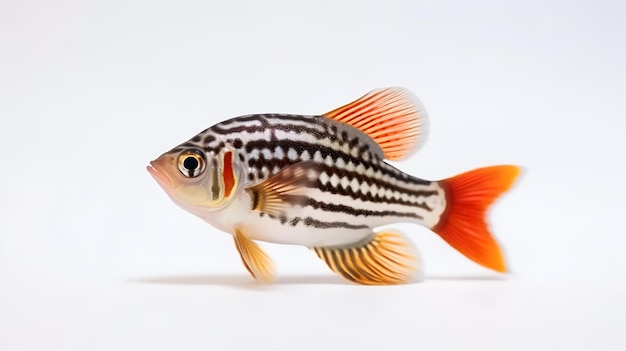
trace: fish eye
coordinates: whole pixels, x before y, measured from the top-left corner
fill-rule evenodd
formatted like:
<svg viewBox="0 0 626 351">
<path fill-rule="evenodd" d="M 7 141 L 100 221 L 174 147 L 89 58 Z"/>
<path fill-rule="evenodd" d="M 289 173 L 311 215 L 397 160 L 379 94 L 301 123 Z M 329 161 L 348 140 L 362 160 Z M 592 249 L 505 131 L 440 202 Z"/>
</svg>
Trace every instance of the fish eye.
<svg viewBox="0 0 626 351">
<path fill-rule="evenodd" d="M 204 153 L 202 151 L 195 149 L 191 149 L 183 152 L 179 155 L 178 160 L 178 167 L 180 172 L 186 177 L 190 178 L 194 178 L 202 174 L 205 169 L 206 165 Z"/>
</svg>

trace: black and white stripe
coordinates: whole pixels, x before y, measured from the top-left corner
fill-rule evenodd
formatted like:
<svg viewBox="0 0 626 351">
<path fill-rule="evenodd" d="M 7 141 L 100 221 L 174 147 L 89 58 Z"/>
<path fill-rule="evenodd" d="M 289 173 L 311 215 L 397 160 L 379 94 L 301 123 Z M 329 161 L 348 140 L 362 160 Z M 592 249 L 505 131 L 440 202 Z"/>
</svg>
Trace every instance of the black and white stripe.
<svg viewBox="0 0 626 351">
<path fill-rule="evenodd" d="M 225 147 L 234 148 L 237 162 L 241 162 L 246 170 L 245 181 L 248 186 L 258 184 L 285 167 L 304 161 L 313 161 L 319 165 L 319 176 L 313 189 L 307 196 L 294 202 L 294 206 L 306 209 L 306 215 L 265 216 L 287 226 L 302 225 L 319 229 L 340 228 L 360 228 L 379 224 L 388 221 L 415 221 L 434 226 L 445 206 L 445 195 L 437 183 L 413 177 L 398 170 L 385 162 L 381 149 L 367 135 L 348 125 L 320 116 L 312 116 L 273 114 L 240 116 L 220 123 L 208 129 L 170 152 L 179 152 L 188 148 L 199 148 L 209 154 L 217 154 Z"/>
</svg>

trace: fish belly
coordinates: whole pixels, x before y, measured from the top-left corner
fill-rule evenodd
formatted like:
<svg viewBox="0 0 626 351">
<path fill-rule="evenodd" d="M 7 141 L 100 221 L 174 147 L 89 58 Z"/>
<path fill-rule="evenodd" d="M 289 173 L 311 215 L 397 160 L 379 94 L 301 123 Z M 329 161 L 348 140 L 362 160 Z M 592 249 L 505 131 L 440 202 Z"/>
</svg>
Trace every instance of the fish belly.
<svg viewBox="0 0 626 351">
<path fill-rule="evenodd" d="M 326 193 L 319 190 L 309 192 L 310 197 L 306 205 L 294 207 L 285 212 L 284 216 L 273 216 L 266 213 L 251 212 L 247 218 L 245 226 L 246 235 L 251 239 L 279 243 L 301 245 L 312 247 L 345 245 L 360 241 L 373 233 L 374 228 L 385 225 L 402 222 L 414 223 L 428 225 L 420 214 L 421 209 L 410 206 L 356 200 L 347 196 Z"/>
<path fill-rule="evenodd" d="M 365 226 L 359 229 L 345 228 L 323 228 L 315 227 L 305 221 L 301 221 L 294 225 L 289 221 L 283 223 L 267 216 L 257 216 L 249 220 L 245 230 L 246 234 L 249 239 L 283 244 L 300 245 L 308 247 L 337 246 L 346 245 L 362 240 L 372 233 L 372 229 Z"/>
</svg>

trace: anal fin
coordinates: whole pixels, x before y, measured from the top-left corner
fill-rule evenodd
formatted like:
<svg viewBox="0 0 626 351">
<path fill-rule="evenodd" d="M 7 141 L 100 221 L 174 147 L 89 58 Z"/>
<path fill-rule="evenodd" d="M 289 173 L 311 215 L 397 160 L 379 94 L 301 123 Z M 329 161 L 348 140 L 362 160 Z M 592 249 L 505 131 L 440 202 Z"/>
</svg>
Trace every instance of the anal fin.
<svg viewBox="0 0 626 351">
<path fill-rule="evenodd" d="M 367 241 L 356 243 L 352 246 L 334 247 L 318 247 L 312 248 L 316 253 L 332 270 L 348 280 L 357 283 L 367 285 L 387 285 L 404 284 L 421 280 L 423 274 L 419 255 L 414 245 L 400 233 L 389 231 L 383 231 L 372 235 Z"/>
<path fill-rule="evenodd" d="M 271 283 L 274 278 L 273 273 L 274 271 L 272 262 L 269 256 L 254 242 L 246 237 L 241 231 L 237 229 L 234 236 L 234 241 L 245 267 L 256 280 L 262 283 Z"/>
</svg>

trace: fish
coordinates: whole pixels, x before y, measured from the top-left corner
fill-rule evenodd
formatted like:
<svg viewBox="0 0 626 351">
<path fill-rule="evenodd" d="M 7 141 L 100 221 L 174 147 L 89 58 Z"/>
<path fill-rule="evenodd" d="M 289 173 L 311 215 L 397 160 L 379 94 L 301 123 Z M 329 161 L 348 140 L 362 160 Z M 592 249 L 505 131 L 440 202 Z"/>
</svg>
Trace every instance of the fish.
<svg viewBox="0 0 626 351">
<path fill-rule="evenodd" d="M 333 271 L 350 282 L 366 285 L 391 285 L 418 282 L 425 279 L 422 258 L 414 243 L 401 231 L 380 228 L 395 223 L 414 223 L 427 227 L 471 261 L 502 274 L 508 270 L 503 251 L 490 231 L 486 212 L 495 200 L 512 187 L 521 172 L 521 167 L 506 164 L 479 168 L 445 179 L 434 181 L 418 178 L 401 171 L 389 163 L 407 159 L 424 144 L 428 130 L 428 115 L 421 101 L 408 88 L 392 87 L 376 89 L 345 105 L 320 115 L 279 114 L 275 113 L 243 115 L 217 123 L 151 161 L 147 170 L 174 203 L 218 229 L 231 235 L 243 264 L 252 277 L 261 283 L 272 283 L 275 278 L 274 263 L 256 241 L 304 246 L 311 249 Z"/>
</svg>

